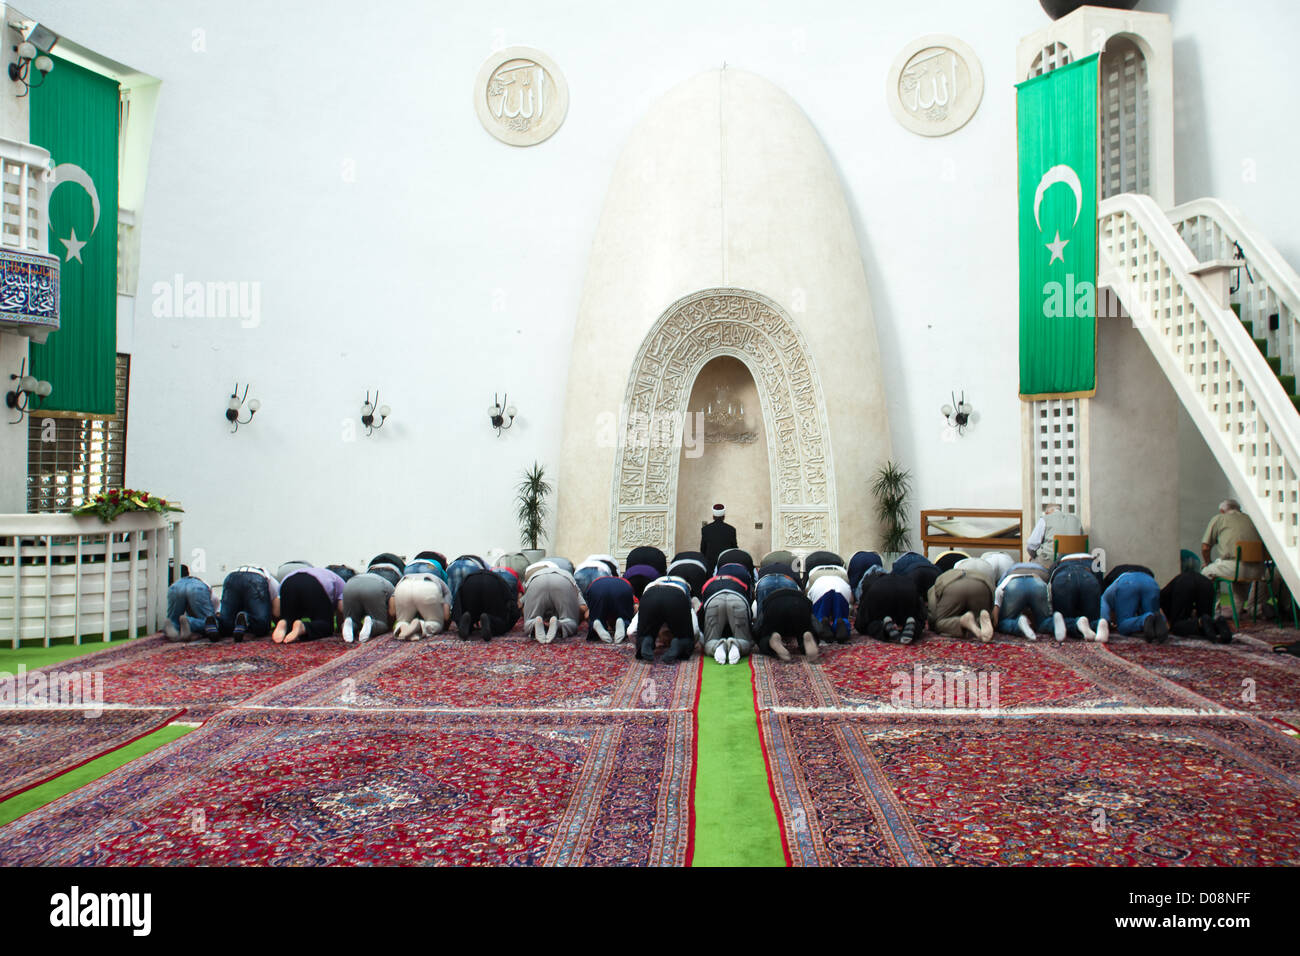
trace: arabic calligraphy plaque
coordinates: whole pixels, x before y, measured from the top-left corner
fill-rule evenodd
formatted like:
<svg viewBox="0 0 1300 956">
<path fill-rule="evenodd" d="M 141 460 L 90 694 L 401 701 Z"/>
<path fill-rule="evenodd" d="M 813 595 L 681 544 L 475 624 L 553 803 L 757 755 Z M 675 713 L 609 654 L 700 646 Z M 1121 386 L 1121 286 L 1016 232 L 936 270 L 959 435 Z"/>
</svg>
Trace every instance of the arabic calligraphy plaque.
<svg viewBox="0 0 1300 956">
<path fill-rule="evenodd" d="M 887 80 L 886 95 L 891 111 L 900 124 L 914 133 L 926 136 L 941 136 L 949 134 L 964 126 L 974 115 L 982 99 L 983 77 L 980 62 L 970 47 L 954 37 L 943 35 L 929 35 L 914 40 L 903 49 L 893 63 Z"/>
<path fill-rule="evenodd" d="M 514 46 L 497 51 L 482 64 L 474 84 L 474 103 L 476 112 L 485 129 L 502 142 L 515 146 L 532 146 L 544 141 L 556 132 L 566 117 L 569 98 L 567 84 L 556 64 L 542 52 L 528 47 Z"/>
</svg>

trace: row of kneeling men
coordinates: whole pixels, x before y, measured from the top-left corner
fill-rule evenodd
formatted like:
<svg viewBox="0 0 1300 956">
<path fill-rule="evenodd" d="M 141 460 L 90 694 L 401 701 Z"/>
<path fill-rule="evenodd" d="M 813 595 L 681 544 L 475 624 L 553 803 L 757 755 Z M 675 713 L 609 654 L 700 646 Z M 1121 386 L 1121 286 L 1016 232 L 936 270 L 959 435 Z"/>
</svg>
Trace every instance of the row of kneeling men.
<svg viewBox="0 0 1300 956">
<path fill-rule="evenodd" d="M 574 637 L 586 622 L 586 638 L 612 644 L 633 640 L 637 657 L 671 662 L 690 657 L 698 646 L 720 663 L 733 664 L 756 649 L 790 661 L 792 651 L 816 660 L 820 643 L 847 641 L 853 632 L 906 645 L 920 638 L 927 627 L 940 634 L 989 642 L 996 631 L 1037 641 L 1039 635 L 1105 642 L 1111 630 L 1160 642 L 1173 633 L 1224 642 L 1232 640 L 1231 628 L 1216 612 L 1216 593 L 1208 577 L 1188 569 L 1161 588 L 1149 568 L 1123 564 L 1102 575 L 1090 554 L 1067 555 L 1050 568 L 996 551 L 976 557 L 953 551 L 933 561 L 913 551 L 899 556 L 888 571 L 876 552 L 859 551 L 847 560 L 823 550 L 799 558 L 787 551 L 772 552 L 756 563 L 743 549 L 725 550 L 711 568 L 701 552 L 680 552 L 670 560 L 658 547 L 633 548 L 622 567 L 611 555 L 592 555 L 578 565 L 560 556 L 530 563 L 520 554 L 499 554 L 493 561 L 467 554 L 450 561 L 438 551 L 423 551 L 410 561 L 388 551 L 376 556 L 361 574 L 339 564 L 321 568 L 304 561 L 287 562 L 273 573 L 259 566 L 240 567 L 226 575 L 219 603 L 206 583 L 185 571 L 168 592 L 167 636 L 174 640 L 270 635 L 277 644 L 317 639 L 339 632 L 349 644 L 392 631 L 397 640 L 417 640 L 454 628 L 463 640 L 476 634 L 484 640 L 506 633 L 522 618 L 525 631 L 542 644 Z"/>
</svg>

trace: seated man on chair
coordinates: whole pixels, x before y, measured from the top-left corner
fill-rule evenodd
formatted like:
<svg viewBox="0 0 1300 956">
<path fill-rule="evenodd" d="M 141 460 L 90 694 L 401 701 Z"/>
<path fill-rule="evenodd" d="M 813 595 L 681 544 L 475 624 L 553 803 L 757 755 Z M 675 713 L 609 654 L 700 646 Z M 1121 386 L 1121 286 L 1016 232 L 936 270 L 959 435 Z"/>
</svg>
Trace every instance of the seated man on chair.
<svg viewBox="0 0 1300 956">
<path fill-rule="evenodd" d="M 1265 564 L 1243 561 L 1238 572 L 1236 558 L 1238 545 L 1244 542 L 1257 542 L 1261 540 L 1250 518 L 1241 512 L 1239 503 L 1230 497 L 1220 504 L 1219 511 L 1208 524 L 1200 546 L 1204 565 L 1202 573 L 1208 578 L 1238 579 L 1232 585 L 1236 606 L 1240 612 L 1246 611 L 1252 582 L 1262 580 L 1265 575 Z M 1262 613 L 1263 606 L 1256 587 L 1256 613 Z M 1218 548 L 1218 558 L 1211 563 L 1210 557 L 1214 546 Z"/>
<path fill-rule="evenodd" d="M 1080 520 L 1075 514 L 1064 512 L 1058 503 L 1052 502 L 1044 505 L 1042 515 L 1036 524 L 1026 544 L 1026 548 L 1029 560 L 1035 561 L 1044 567 L 1050 568 L 1054 559 L 1056 537 L 1063 535 L 1080 535 L 1084 533 Z"/>
</svg>

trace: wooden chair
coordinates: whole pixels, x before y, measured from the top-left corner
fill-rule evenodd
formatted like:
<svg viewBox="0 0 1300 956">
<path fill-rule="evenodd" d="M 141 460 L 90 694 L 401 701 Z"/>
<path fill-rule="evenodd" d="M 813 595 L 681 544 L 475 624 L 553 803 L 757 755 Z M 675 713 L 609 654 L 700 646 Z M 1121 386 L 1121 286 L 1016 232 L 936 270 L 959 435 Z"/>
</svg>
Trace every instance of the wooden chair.
<svg viewBox="0 0 1300 956">
<path fill-rule="evenodd" d="M 1053 564 L 1057 563 L 1062 555 L 1066 555 L 1078 553 L 1085 553 L 1089 551 L 1089 537 L 1086 533 L 1077 535 L 1057 535 L 1054 540 Z"/>
<path fill-rule="evenodd" d="M 1262 540 L 1254 542 L 1239 542 L 1236 551 L 1236 561 L 1232 578 L 1214 577 L 1213 581 L 1216 592 L 1216 600 L 1221 598 L 1223 584 L 1229 584 L 1228 591 L 1235 629 L 1240 628 L 1239 613 L 1235 603 L 1235 595 L 1232 585 L 1246 582 L 1240 580 L 1240 568 L 1243 563 L 1264 564 L 1267 560 Z M 1258 594 L 1256 590 L 1256 599 L 1252 607 L 1252 620 L 1257 620 Z M 1249 582 L 1258 585 L 1262 580 Z"/>
</svg>

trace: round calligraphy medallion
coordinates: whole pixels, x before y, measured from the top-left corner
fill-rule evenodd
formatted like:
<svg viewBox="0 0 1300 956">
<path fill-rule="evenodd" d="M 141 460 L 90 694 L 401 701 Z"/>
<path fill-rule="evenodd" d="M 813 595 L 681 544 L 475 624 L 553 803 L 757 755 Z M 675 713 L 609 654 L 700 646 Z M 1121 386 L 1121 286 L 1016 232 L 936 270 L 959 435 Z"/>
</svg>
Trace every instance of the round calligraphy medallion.
<svg viewBox="0 0 1300 956">
<path fill-rule="evenodd" d="M 957 38 L 945 35 L 928 35 L 914 40 L 903 49 L 894 61 L 887 80 L 886 97 L 892 113 L 900 124 L 914 133 L 926 136 L 944 136 L 964 126 L 975 113 L 981 101 L 984 83 L 981 65 L 973 50 Z"/>
<path fill-rule="evenodd" d="M 515 46 L 496 51 L 481 66 L 474 85 L 474 103 L 476 112 L 485 129 L 502 142 L 515 146 L 531 146 L 542 142 L 554 134 L 563 122 L 568 109 L 568 88 L 563 76 L 554 62 L 540 51 L 527 47 Z"/>
</svg>

